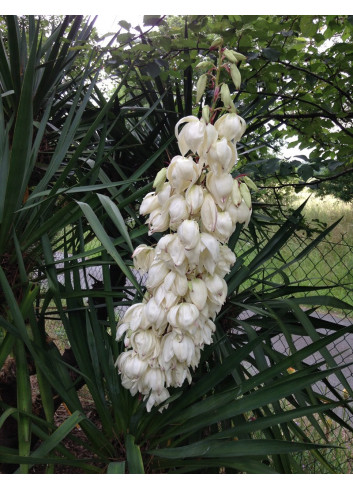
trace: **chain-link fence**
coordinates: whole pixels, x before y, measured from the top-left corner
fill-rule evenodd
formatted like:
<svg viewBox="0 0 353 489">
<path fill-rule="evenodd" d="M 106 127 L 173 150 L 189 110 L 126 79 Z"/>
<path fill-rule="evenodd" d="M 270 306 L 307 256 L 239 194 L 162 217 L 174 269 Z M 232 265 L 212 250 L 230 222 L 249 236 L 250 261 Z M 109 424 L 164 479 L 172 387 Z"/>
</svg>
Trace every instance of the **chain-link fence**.
<svg viewBox="0 0 353 489">
<path fill-rule="evenodd" d="M 285 263 L 290 265 L 285 270 L 291 284 L 296 284 L 311 286 L 327 286 L 327 289 L 317 291 L 314 295 L 328 295 L 353 306 L 353 245 L 347 235 L 326 238 L 320 242 L 307 254 L 297 262 L 293 259 L 302 253 L 313 241 L 316 236 L 308 237 L 298 232 L 292 238 L 266 266 L 269 271 L 275 271 Z M 353 437 L 351 432 L 333 421 L 327 417 L 318 417 L 317 420 L 326 436 L 329 443 L 343 448 L 325 450 L 325 456 L 329 461 L 332 467 L 340 473 L 351 473 L 353 469 Z M 353 334 L 346 334 L 326 347 L 338 366 L 349 365 L 341 371 L 349 386 L 353 389 L 353 366 L 348 364 L 353 363 Z M 312 315 L 340 326 L 350 326 L 353 322 L 353 315 L 351 310 L 338 307 L 329 307 L 322 305 Z M 306 452 L 298 457 L 298 461 L 307 473 L 323 472 L 323 466 L 313 452 Z M 282 353 L 289 353 L 290 349 L 285 337 L 281 334 L 272 339 L 273 348 Z M 314 437 L 318 436 L 308 421 L 298 421 L 299 427 L 307 433 L 311 441 L 321 441 Z M 298 350 L 313 342 L 309 336 L 293 336 L 294 347 Z M 353 427 L 353 415 L 346 409 L 339 408 L 333 411 L 349 425 Z M 345 399 L 347 393 L 345 388 L 336 376 L 332 375 L 327 379 Z M 337 400 L 323 382 L 318 382 L 314 389 L 325 397 Z M 308 364 L 325 360 L 322 354 L 318 353 L 306 359 Z M 240 249 L 236 250 L 240 254 L 252 247 L 254 243 L 243 241 Z M 250 317 L 251 313 L 243 313 L 243 317 Z M 333 332 L 322 329 L 322 334 Z M 250 254 L 247 260 L 253 259 Z M 327 467 L 328 473 L 331 468 Z"/>
</svg>

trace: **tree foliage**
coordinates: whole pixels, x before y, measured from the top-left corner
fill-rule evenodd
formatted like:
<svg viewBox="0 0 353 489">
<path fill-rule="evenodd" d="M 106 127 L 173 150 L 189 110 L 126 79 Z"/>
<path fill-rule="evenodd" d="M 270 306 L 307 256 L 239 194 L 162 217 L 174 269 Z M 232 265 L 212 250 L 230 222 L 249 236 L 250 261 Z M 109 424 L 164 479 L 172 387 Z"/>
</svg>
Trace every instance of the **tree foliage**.
<svg viewBox="0 0 353 489">
<path fill-rule="evenodd" d="M 239 15 L 211 16 L 145 17 L 145 26 L 156 27 L 137 36 L 126 22 L 121 22 L 121 31 L 117 37 L 121 47 L 112 51 L 109 65 L 111 74 L 120 76 L 131 63 L 137 75 L 136 84 L 127 87 L 126 98 L 131 97 L 130 88 L 136 94 L 146 93 L 145 89 L 155 84 L 155 92 L 161 94 L 166 92 L 166 98 L 159 105 L 170 111 L 173 107 L 179 116 L 197 112 L 200 107 L 192 106 L 191 93 L 202 71 L 195 68 L 200 61 L 215 56 L 209 49 L 212 41 L 217 36 L 222 36 L 226 45 L 247 56 L 246 61 L 240 63 L 242 81 L 240 90 L 235 92 L 235 103 L 239 112 L 248 122 L 247 140 L 241 153 L 243 170 L 263 179 L 275 176 L 281 182 L 288 177 L 295 177 L 294 182 L 301 183 L 313 178 L 319 184 L 321 177 L 345 175 L 353 170 L 352 165 L 351 148 L 353 140 L 353 97 L 351 87 L 353 52 L 353 16 L 294 15 L 289 16 L 263 15 L 259 16 Z M 289 148 L 297 147 L 299 156 L 290 159 L 282 156 L 279 151 L 284 144 Z M 212 96 L 211 86 L 204 101 Z"/>
</svg>

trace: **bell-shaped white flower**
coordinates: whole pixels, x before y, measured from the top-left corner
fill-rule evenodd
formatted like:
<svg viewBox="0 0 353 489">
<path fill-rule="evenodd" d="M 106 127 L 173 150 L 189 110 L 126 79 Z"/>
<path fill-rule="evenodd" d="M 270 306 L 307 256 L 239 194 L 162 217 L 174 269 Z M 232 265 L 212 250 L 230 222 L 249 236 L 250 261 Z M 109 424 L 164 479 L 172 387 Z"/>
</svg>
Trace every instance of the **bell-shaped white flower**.
<svg viewBox="0 0 353 489">
<path fill-rule="evenodd" d="M 174 327 L 176 327 L 182 330 L 186 329 L 190 326 L 195 322 L 199 315 L 199 311 L 195 305 L 185 302 L 179 304 L 172 307 L 169 311 L 167 317 L 169 323 Z"/>
<path fill-rule="evenodd" d="M 204 307 L 206 303 L 208 295 L 207 287 L 202 279 L 198 278 L 195 278 L 189 282 L 189 292 L 188 297 L 193 304 L 201 311 Z"/>
<path fill-rule="evenodd" d="M 223 243 L 227 242 L 234 231 L 235 227 L 232 221 L 230 214 L 226 211 L 218 213 L 216 227 L 215 232 L 215 236 Z"/>
<path fill-rule="evenodd" d="M 147 412 L 150 412 L 153 406 L 158 406 L 170 397 L 170 395 L 167 389 L 165 388 L 164 388 L 160 391 L 152 391 L 150 395 L 144 397 L 144 401 L 148 396 L 148 402 L 147 400 L 146 408 Z M 168 407 L 168 404 L 165 406 L 158 410 L 161 412 L 163 409 Z"/>
<path fill-rule="evenodd" d="M 200 236 L 201 242 L 201 250 L 198 269 L 202 274 L 205 268 L 209 274 L 213 274 L 217 263 L 219 259 L 219 243 L 215 237 L 208 233 L 203 232 Z"/>
<path fill-rule="evenodd" d="M 214 274 L 215 275 L 210 275 L 204 278 L 205 284 L 208 290 L 208 296 L 209 300 L 215 304 L 219 305 L 223 305 L 227 295 L 227 285 L 224 279 Z"/>
<path fill-rule="evenodd" d="M 237 154 L 235 146 L 229 141 L 225 137 L 213 144 L 210 148 L 207 158 L 207 163 L 211 171 L 217 175 L 221 175 L 223 173 L 229 173 L 233 167 L 236 163 L 237 159 Z"/>
<path fill-rule="evenodd" d="M 193 185 L 187 189 L 185 196 L 185 199 L 189 207 L 190 215 L 192 216 L 196 216 L 199 212 L 203 203 L 204 197 L 204 193 L 201 186 L 199 185 Z"/>
<path fill-rule="evenodd" d="M 191 337 L 185 333 L 183 333 L 176 331 L 172 331 L 164 336 L 162 342 L 162 357 L 165 364 L 171 361 L 174 355 L 180 363 L 184 363 L 189 366 L 195 353 L 195 346 L 193 341 Z"/>
<path fill-rule="evenodd" d="M 215 144 L 218 138 L 218 134 L 213 124 L 206 124 L 206 127 L 203 141 L 201 145 L 198 150 L 198 153 L 201 158 L 201 161 L 205 161 L 209 152 L 211 147 Z"/>
<path fill-rule="evenodd" d="M 122 323 L 117 327 L 116 336 L 116 341 L 119 341 L 125 332 L 129 330 L 129 323 Z"/>
<path fill-rule="evenodd" d="M 119 371 L 124 373 L 128 377 L 132 379 L 139 378 L 146 370 L 148 366 L 148 362 L 145 360 L 140 358 L 137 353 L 132 350 L 124 352 L 118 357 L 116 364 L 118 367 Z"/>
<path fill-rule="evenodd" d="M 246 124 L 243 118 L 242 118 L 237 114 L 233 113 L 229 113 L 222 116 L 216 121 L 215 126 L 220 139 L 224 137 L 229 141 L 233 141 L 232 140 L 236 142 L 240 140 L 246 129 Z"/>
<path fill-rule="evenodd" d="M 166 289 L 165 282 L 155 289 L 154 294 L 154 299 L 157 305 L 161 307 L 166 311 L 167 311 L 173 306 L 179 302 L 180 296 L 171 291 Z M 161 335 L 164 331 L 161 327 L 158 327 L 158 331 L 161 331 Z M 175 272 L 169 272 L 175 274 Z M 167 276 L 168 277 L 169 273 Z"/>
<path fill-rule="evenodd" d="M 145 315 L 145 303 L 138 303 L 134 304 L 127 309 L 122 319 L 119 323 L 119 326 L 123 324 L 128 324 L 128 329 L 134 331 L 139 328 L 146 329 L 149 325 L 148 321 Z"/>
<path fill-rule="evenodd" d="M 142 244 L 137 246 L 132 255 L 134 266 L 137 270 L 140 270 L 146 273 L 149 269 L 154 259 L 155 255 L 155 251 L 153 247 Z"/>
<path fill-rule="evenodd" d="M 139 211 L 140 215 L 145 215 L 150 213 L 158 208 L 160 209 L 160 204 L 157 196 L 155 192 L 151 192 L 147 194 L 146 194 L 141 203 Z"/>
<path fill-rule="evenodd" d="M 160 259 L 164 261 L 172 268 L 172 265 L 178 267 L 182 265 L 185 259 L 185 250 L 184 246 L 180 240 L 178 234 L 170 234 L 162 237 L 159 241 L 156 248 L 156 256 Z"/>
<path fill-rule="evenodd" d="M 183 118 L 176 124 L 175 131 L 175 135 L 178 141 L 180 151 L 183 156 L 190 150 L 194 153 L 197 153 L 204 140 L 206 125 L 204 121 L 199 119 L 194 116 L 188 116 Z M 179 125 L 185 123 L 186 123 L 182 129 L 178 135 L 178 131 Z"/>
<path fill-rule="evenodd" d="M 166 291 L 170 291 L 174 294 L 179 297 L 183 297 L 188 291 L 188 281 L 186 276 L 179 274 L 174 271 L 170 271 L 165 278 L 164 283 L 164 287 Z"/>
<path fill-rule="evenodd" d="M 216 203 L 222 211 L 224 210 L 227 202 L 232 190 L 233 184 L 233 179 L 231 175 L 227 173 L 224 173 L 220 175 L 217 175 L 211 171 L 207 174 L 206 183 L 207 187 L 209 191 L 212 195 Z"/>
<path fill-rule="evenodd" d="M 192 380 L 191 374 L 189 369 L 186 365 L 175 360 L 171 365 L 166 365 L 165 375 L 166 377 L 166 383 L 167 387 L 181 387 L 186 379 L 190 385 Z"/>
<path fill-rule="evenodd" d="M 240 191 L 240 192 L 245 203 L 249 209 L 252 209 L 252 205 L 251 196 L 249 189 L 245 182 L 242 182 L 239 187 Z"/>
<path fill-rule="evenodd" d="M 161 394 L 165 386 L 165 377 L 164 373 L 161 368 L 155 367 L 148 367 L 144 373 L 140 378 L 138 382 L 138 387 L 140 392 L 145 395 L 149 394 L 151 390 L 154 392 Z"/>
<path fill-rule="evenodd" d="M 160 188 L 158 192 L 156 192 L 157 197 L 159 203 L 161 207 L 164 207 L 168 202 L 172 192 L 172 188 L 170 183 L 166 181 Z"/>
<path fill-rule="evenodd" d="M 177 233 L 179 238 L 181 242 L 187 250 L 192 249 L 196 247 L 200 240 L 200 235 L 198 223 L 193 220 L 184 220 L 178 228 Z"/>
<path fill-rule="evenodd" d="M 132 348 L 138 355 L 140 359 L 147 359 L 150 357 L 155 358 L 159 356 L 161 346 L 159 338 L 153 330 L 149 329 L 150 330 L 139 330 L 132 334 L 130 338 L 130 343 Z"/>
<path fill-rule="evenodd" d="M 158 207 L 158 208 L 151 212 L 150 217 L 145 221 L 147 222 L 149 226 L 149 230 L 148 234 L 151 235 L 156 232 L 162 232 L 167 230 L 169 225 L 169 215 L 167 209 L 162 210 L 162 209 Z"/>
<path fill-rule="evenodd" d="M 193 161 L 191 157 L 187 158 L 181 156 L 177 156 L 172 159 L 167 171 L 167 176 L 170 183 L 172 187 L 176 193 L 180 193 L 184 191 L 189 187 L 196 182 L 199 177 L 201 173 L 201 167 Z"/>
<path fill-rule="evenodd" d="M 204 197 L 204 200 L 201 209 L 201 214 L 202 228 L 209 232 L 214 232 L 216 227 L 217 219 L 217 207 L 213 197 L 210 193 L 207 192 Z"/>
<path fill-rule="evenodd" d="M 229 273 L 231 268 L 234 264 L 236 260 L 236 258 L 235 254 L 231 251 L 229 247 L 225 245 L 224 245 L 220 247 L 220 254 L 214 273 L 222 277 Z"/>
<path fill-rule="evenodd" d="M 131 395 L 134 396 L 138 391 L 138 382 L 139 378 L 136 378 L 132 379 L 126 375 L 125 376 L 124 372 L 120 372 L 121 376 L 121 383 L 124 388 L 130 391 Z"/>
<path fill-rule="evenodd" d="M 167 326 L 166 312 L 162 306 L 158 305 L 154 297 L 151 297 L 146 304 L 145 310 L 145 314 L 147 319 L 151 325 L 155 325 L 156 329 L 161 329 L 161 330 Z"/>
<path fill-rule="evenodd" d="M 251 214 L 252 212 L 246 204 L 242 198 L 241 204 L 237 207 L 237 211 L 235 214 L 235 218 L 237 223 L 244 223 L 246 227 L 247 226 L 250 220 Z"/>
<path fill-rule="evenodd" d="M 165 277 L 169 272 L 170 271 L 166 263 L 160 260 L 155 260 L 151 266 L 148 272 L 148 276 L 146 281 L 146 285 L 147 289 L 152 289 L 156 287 L 162 283 Z"/>
<path fill-rule="evenodd" d="M 183 195 L 178 194 L 173 196 L 172 196 L 169 202 L 169 207 L 168 205 L 170 220 L 170 224 L 169 226 L 171 230 L 175 231 L 182 222 L 184 220 L 189 218 L 189 212 L 186 200 Z"/>
<path fill-rule="evenodd" d="M 193 272 L 198 265 L 201 249 L 201 244 L 200 240 L 199 240 L 196 246 L 191 249 L 185 249 L 185 253 L 188 264 L 188 273 L 189 273 Z"/>
<path fill-rule="evenodd" d="M 156 188 L 156 190 L 162 189 L 161 188 L 165 182 L 166 178 L 167 169 L 166 168 L 162 168 L 157 174 L 153 183 L 153 188 Z"/>
<path fill-rule="evenodd" d="M 196 324 L 196 327 L 193 332 L 192 336 L 195 344 L 202 349 L 205 344 L 209 345 L 213 342 L 212 335 L 216 329 L 215 324 L 208 318 L 204 318 L 200 316 Z"/>
</svg>

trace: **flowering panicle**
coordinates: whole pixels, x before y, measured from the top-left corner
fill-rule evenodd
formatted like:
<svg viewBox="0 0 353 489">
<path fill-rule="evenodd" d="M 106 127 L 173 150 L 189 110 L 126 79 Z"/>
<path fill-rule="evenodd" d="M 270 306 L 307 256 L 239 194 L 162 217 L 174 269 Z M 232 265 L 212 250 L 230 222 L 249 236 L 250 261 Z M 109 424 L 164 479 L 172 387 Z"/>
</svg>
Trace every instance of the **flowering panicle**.
<svg viewBox="0 0 353 489">
<path fill-rule="evenodd" d="M 215 330 L 214 320 L 226 300 L 227 286 L 224 277 L 230 270 L 236 259 L 234 253 L 226 245 L 238 222 L 249 224 L 252 209 L 250 193 L 245 179 L 233 179 L 230 173 L 237 161 L 236 142 L 240 140 L 246 128 L 245 121 L 234 112 L 222 115 L 214 125 L 204 118 L 200 120 L 194 116 L 183 117 L 177 124 L 175 129 L 181 155 L 173 157 L 168 167 L 160 171 L 154 182 L 155 191 L 145 195 L 140 208 L 140 214 L 148 216 L 149 233 L 172 231 L 160 239 L 156 246 L 139 245 L 132 255 L 135 268 L 147 273 L 146 293 L 142 303 L 135 304 L 128 308 L 117 329 L 117 341 L 124 337 L 126 350 L 119 356 L 117 363 L 123 384 L 134 396 L 138 391 L 147 401 L 147 411 L 167 400 L 169 396 L 168 387 L 179 387 L 186 381 L 191 382 L 191 371 L 198 366 L 202 348 L 212 343 L 212 336 Z M 205 77 L 198 88 L 205 85 Z"/>
</svg>

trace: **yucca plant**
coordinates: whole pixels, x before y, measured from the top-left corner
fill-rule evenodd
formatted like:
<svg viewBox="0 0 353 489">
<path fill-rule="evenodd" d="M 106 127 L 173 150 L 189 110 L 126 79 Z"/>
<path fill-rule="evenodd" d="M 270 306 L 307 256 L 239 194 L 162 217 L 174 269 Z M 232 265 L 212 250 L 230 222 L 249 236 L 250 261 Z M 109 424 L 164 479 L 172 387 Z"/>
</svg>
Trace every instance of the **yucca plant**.
<svg viewBox="0 0 353 489">
<path fill-rule="evenodd" d="M 12 397 L 1 396 L 0 430 L 9 425 L 15 435 L 0 445 L 0 459 L 6 470 L 26 472 L 38 464 L 45 464 L 48 473 L 61 464 L 75 466 L 85 472 L 133 473 L 200 472 L 293 473 L 302 470 L 289 454 L 310 449 L 327 470 L 333 472 L 320 449 L 325 446 L 325 435 L 315 415 L 328 416 L 351 430 L 333 409 L 344 402 L 340 393 L 326 380 L 336 402 L 324 398 L 310 386 L 334 372 L 344 384 L 340 370 L 325 346 L 349 331 L 310 316 L 311 310 L 302 310 L 301 305 L 333 304 L 331 297 L 301 297 L 302 288 L 289 285 L 285 272 L 287 263 L 275 272 L 265 266 L 277 254 L 301 223 L 301 207 L 284 223 L 262 249 L 258 247 L 253 227 L 247 235 L 257 253 L 255 258 L 245 265 L 248 252 L 237 253 L 243 234 L 240 226 L 229 242 L 239 256 L 227 279 L 229 298 L 217 321 L 217 333 L 214 343 L 205 348 L 191 385 L 172 390 L 168 409 L 160 413 L 157 407 L 146 414 L 145 403 L 137 396 L 133 397 L 121 385 L 115 362 L 125 345 L 115 342 L 118 308 L 141 301 L 145 288 L 131 272 L 133 249 L 140 243 L 154 243 L 158 237 L 147 236 L 147 228 L 138 213 L 139 201 L 151 189 L 153 177 L 165 158 L 172 135 L 167 128 L 163 140 L 153 125 L 165 93 L 157 93 L 151 104 L 143 103 L 141 117 L 129 117 L 131 104 L 119 105 L 116 98 L 124 79 L 108 103 L 95 84 L 98 74 L 90 58 L 82 74 L 62 68 L 46 91 L 38 112 L 33 108 L 36 79 L 45 58 L 53 67 L 63 39 L 55 38 L 42 44 L 38 39 L 39 25 L 31 18 L 27 60 L 24 50 L 27 40 L 16 27 L 16 18 L 10 17 L 8 23 L 9 39 L 4 39 L 1 72 L 7 74 L 7 84 L 3 81 L 1 144 L 2 157 L 1 230 L 1 328 L 4 333 L 0 346 L 0 365 L 5 373 L 14 357 L 18 381 L 12 383 Z M 46 321 L 53 316 L 53 308 L 65 331 L 70 348 L 62 354 L 48 335 Z M 19 78 L 20 94 L 12 86 L 8 61 L 16 59 L 17 50 L 26 61 L 23 79 Z M 300 417 L 308 418 L 324 444 L 313 444 L 293 421 Z M 98 422 L 94 424 L 85 413 L 79 390 L 85 384 L 96 410 Z M 62 443 L 66 437 L 89 450 L 93 457 L 80 460 Z M 283 332 L 292 349 L 290 355 L 276 352 L 270 339 Z M 91 266 L 100 266 L 104 276 L 99 288 L 89 288 L 88 276 Z M 313 343 L 298 352 L 292 346 L 292 334 L 311 336 Z M 63 402 L 72 414 L 58 427 L 54 422 L 54 412 Z M 324 362 L 309 364 L 304 360 L 319 350 L 330 368 L 323 370 Z M 33 405 L 30 378 L 35 373 L 39 386 L 39 395 Z M 78 37 L 87 29 L 77 19 L 65 19 L 77 27 Z M 84 438 L 71 434 L 77 423 L 82 428 Z M 238 316 L 243 310 L 252 311 L 253 316 L 245 320 Z M 124 166 L 124 158 L 136 158 L 134 166 Z M 18 104 L 11 102 L 12 90 L 16 92 Z M 309 247 L 294 259 L 299 260 L 310 251 Z M 69 58 L 79 50 L 65 51 Z M 295 368 L 295 374 L 288 374 L 288 368 Z M 323 326 L 332 334 L 322 334 Z M 340 301 L 338 307 L 349 307 Z"/>
</svg>

